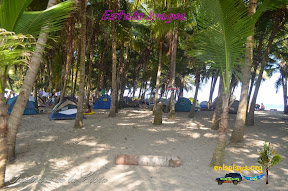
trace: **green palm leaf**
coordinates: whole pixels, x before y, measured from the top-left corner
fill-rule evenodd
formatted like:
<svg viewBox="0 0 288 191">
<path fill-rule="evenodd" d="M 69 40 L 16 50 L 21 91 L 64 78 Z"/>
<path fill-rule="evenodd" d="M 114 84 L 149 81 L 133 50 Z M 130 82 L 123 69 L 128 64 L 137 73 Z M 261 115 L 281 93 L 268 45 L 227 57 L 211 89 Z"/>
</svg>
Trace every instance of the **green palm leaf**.
<svg viewBox="0 0 288 191">
<path fill-rule="evenodd" d="M 1 0 L 0 3 L 0 15 L 1 13 L 0 20 L 0 24 L 1 28 L 4 28 L 9 31 L 14 31 L 14 29 L 16 25 L 17 22 L 24 11 L 33 0 Z"/>
<path fill-rule="evenodd" d="M 54 6 L 49 9 L 42 11 L 36 11 L 24 12 L 17 23 L 15 30 L 16 33 L 29 34 L 33 35 L 34 36 L 38 35 L 41 31 L 42 26 L 50 26 L 48 27 L 47 28 L 47 32 L 51 32 L 56 31 L 60 29 L 63 23 L 63 21 L 70 15 L 68 14 L 73 8 L 73 1 L 67 1 L 62 3 L 61 3 Z"/>
<path fill-rule="evenodd" d="M 237 73 L 235 69 L 240 64 L 245 52 L 245 46 L 246 37 L 253 33 L 251 20 L 248 16 L 248 10 L 242 1 L 234 0 L 235 1 L 227 0 L 217 0 L 212 2 L 208 0 L 201 0 L 201 8 L 199 11 L 199 17 L 197 23 L 199 27 L 199 31 L 194 34 L 191 38 L 186 41 L 186 45 L 184 47 L 187 51 L 188 55 L 195 57 L 205 62 L 210 60 L 215 63 L 213 66 L 222 70 L 225 92 L 228 93 L 228 89 L 231 76 L 231 73 Z"/>
</svg>

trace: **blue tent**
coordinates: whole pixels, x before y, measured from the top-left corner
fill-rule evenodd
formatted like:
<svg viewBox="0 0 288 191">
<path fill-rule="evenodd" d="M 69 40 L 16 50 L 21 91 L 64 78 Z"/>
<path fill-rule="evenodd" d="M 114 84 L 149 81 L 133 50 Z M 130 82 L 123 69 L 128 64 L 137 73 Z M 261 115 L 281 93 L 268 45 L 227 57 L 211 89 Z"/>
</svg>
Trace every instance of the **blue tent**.
<svg viewBox="0 0 288 191">
<path fill-rule="evenodd" d="M 102 95 L 102 96 L 98 98 L 93 107 L 93 109 L 110 109 L 111 101 L 111 99 L 109 95 Z"/>
<path fill-rule="evenodd" d="M 28 100 L 24 111 L 24 115 L 33 115 L 37 114 L 36 107 L 35 109 L 36 103 L 32 101 L 30 101 Z M 7 111 L 9 115 L 10 115 L 15 104 L 18 96 L 15 97 L 11 98 L 10 98 L 7 103 L 9 105 L 8 110 L 9 111 Z"/>
<path fill-rule="evenodd" d="M 202 101 L 200 104 L 200 108 L 207 108 L 208 106 L 208 102 L 206 101 Z"/>
<path fill-rule="evenodd" d="M 190 112 L 192 106 L 191 101 L 187 98 L 181 97 L 181 99 L 180 97 L 175 105 L 175 111 L 178 112 Z"/>
<path fill-rule="evenodd" d="M 77 114 L 77 105 L 73 101 L 67 100 L 66 101 L 62 101 L 62 102 L 57 104 L 53 109 L 49 116 L 49 119 L 54 120 L 71 120 L 75 119 L 75 118 Z"/>
</svg>

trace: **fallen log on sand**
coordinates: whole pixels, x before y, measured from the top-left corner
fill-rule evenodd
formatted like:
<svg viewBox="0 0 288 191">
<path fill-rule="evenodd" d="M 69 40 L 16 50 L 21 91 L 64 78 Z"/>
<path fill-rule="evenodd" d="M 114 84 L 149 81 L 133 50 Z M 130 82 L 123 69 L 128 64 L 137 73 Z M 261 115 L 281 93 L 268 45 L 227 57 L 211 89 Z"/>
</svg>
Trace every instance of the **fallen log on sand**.
<svg viewBox="0 0 288 191">
<path fill-rule="evenodd" d="M 132 165 L 149 166 L 153 166 L 172 167 L 178 167 L 181 165 L 181 161 L 179 157 L 177 156 L 145 156 L 127 155 L 117 155 L 115 158 L 115 164 L 118 165 Z"/>
</svg>

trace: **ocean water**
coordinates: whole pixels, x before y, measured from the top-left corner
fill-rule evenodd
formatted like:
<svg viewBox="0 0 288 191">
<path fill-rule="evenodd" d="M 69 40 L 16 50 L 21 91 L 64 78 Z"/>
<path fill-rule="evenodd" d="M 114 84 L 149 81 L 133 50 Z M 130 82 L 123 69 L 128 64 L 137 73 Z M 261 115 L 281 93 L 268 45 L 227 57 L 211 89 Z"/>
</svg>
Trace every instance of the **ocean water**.
<svg viewBox="0 0 288 191">
<path fill-rule="evenodd" d="M 276 109 L 278 110 L 276 111 L 284 111 L 284 103 L 283 105 L 279 104 L 265 104 L 264 102 L 265 110 Z"/>
</svg>

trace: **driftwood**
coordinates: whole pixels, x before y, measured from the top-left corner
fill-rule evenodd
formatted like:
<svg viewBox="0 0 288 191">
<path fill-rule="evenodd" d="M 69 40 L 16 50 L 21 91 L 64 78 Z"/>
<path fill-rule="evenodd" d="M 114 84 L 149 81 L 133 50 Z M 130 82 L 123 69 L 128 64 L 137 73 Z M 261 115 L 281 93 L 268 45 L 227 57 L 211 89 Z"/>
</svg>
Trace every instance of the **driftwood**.
<svg viewBox="0 0 288 191">
<path fill-rule="evenodd" d="M 178 167 L 181 165 L 181 161 L 179 157 L 177 156 L 145 156 L 127 155 L 117 155 L 115 159 L 115 164 L 118 165 L 132 165 L 149 166 L 153 166 L 172 167 Z"/>
</svg>

